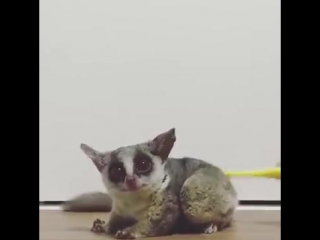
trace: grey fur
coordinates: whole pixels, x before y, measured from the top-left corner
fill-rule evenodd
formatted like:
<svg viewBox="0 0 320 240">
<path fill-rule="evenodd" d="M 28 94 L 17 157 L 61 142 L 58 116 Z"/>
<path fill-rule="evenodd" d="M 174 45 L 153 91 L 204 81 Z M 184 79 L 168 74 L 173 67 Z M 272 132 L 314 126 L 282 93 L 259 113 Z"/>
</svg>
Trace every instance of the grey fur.
<svg viewBox="0 0 320 240">
<path fill-rule="evenodd" d="M 71 199 L 62 204 L 62 209 L 67 212 L 107 212 L 111 211 L 112 207 L 112 200 L 110 196 L 108 194 L 100 192 L 94 192 L 90 193 L 82 194 Z"/>
<path fill-rule="evenodd" d="M 100 204 L 105 212 L 106 206 L 112 205 L 111 215 L 107 223 L 97 219 L 91 231 L 110 234 L 120 239 L 161 236 L 177 233 L 187 232 L 200 233 L 210 233 L 221 230 L 230 225 L 232 221 L 234 212 L 238 203 L 237 194 L 231 182 L 221 169 L 202 160 L 191 158 L 167 158 L 176 139 L 174 130 L 171 130 L 156 137 L 153 141 L 121 148 L 114 151 L 101 154 L 86 145 L 82 145 L 82 149 L 93 161 L 102 175 L 103 180 L 114 203 L 106 201 Z M 142 151 L 151 158 L 155 167 L 150 176 L 138 181 L 148 185 L 137 192 L 126 191 L 125 185 L 112 183 L 108 177 L 108 169 L 113 157 L 123 162 L 128 169 L 134 156 L 137 151 Z M 89 209 L 94 207 L 96 197 L 87 195 L 68 202 L 69 209 Z M 128 173 L 132 174 L 129 168 Z"/>
</svg>

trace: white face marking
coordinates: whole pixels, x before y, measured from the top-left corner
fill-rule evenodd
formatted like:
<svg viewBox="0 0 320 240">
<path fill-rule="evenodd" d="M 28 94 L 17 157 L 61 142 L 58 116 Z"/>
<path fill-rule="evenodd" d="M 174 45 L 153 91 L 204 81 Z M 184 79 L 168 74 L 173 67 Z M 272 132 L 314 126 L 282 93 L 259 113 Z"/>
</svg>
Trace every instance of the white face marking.
<svg viewBox="0 0 320 240">
<path fill-rule="evenodd" d="M 162 191 L 166 189 L 170 182 L 170 178 L 168 174 L 167 176 L 163 182 L 161 184 L 160 191 Z"/>
<path fill-rule="evenodd" d="M 134 164 L 133 159 L 135 155 L 136 151 L 135 149 L 131 148 L 126 148 L 118 153 L 118 157 L 123 163 L 127 173 L 127 175 L 132 176 L 134 173 Z"/>
<path fill-rule="evenodd" d="M 161 183 L 165 175 L 165 173 L 164 168 L 165 164 L 163 164 L 160 158 L 156 156 L 151 155 L 146 153 L 152 160 L 153 164 L 153 171 L 147 176 L 141 176 L 140 180 L 141 178 L 142 183 L 150 185 L 159 185 L 159 183 Z"/>
<path fill-rule="evenodd" d="M 114 201 L 113 206 L 113 210 L 119 214 L 127 216 L 138 217 L 144 214 L 149 209 L 150 205 L 150 199 L 152 194 L 158 194 L 155 192 L 160 192 L 164 191 L 170 182 L 170 178 L 168 175 L 163 182 L 164 174 L 162 179 L 155 184 L 149 186 L 140 190 L 134 192 L 124 191 L 120 191 L 117 189 L 113 189 L 109 193 L 112 197 Z"/>
<path fill-rule="evenodd" d="M 160 158 L 149 153 L 147 149 L 135 146 L 131 147 L 130 146 L 121 148 L 116 152 L 118 160 L 122 162 L 126 171 L 127 175 L 134 175 L 134 158 L 138 150 L 143 152 L 150 157 L 153 163 L 153 168 L 152 172 L 148 175 L 137 176 L 138 182 L 137 181 L 138 186 L 144 186 L 136 191 L 126 191 L 126 186 L 122 183 L 118 184 L 114 184 L 109 180 L 108 175 L 107 168 L 102 173 L 102 178 L 108 192 L 113 200 L 113 211 L 114 211 L 121 215 L 136 217 L 145 214 L 149 207 L 152 194 L 158 194 L 155 192 L 160 192 L 164 190 L 168 185 L 170 181 L 169 175 L 166 177 L 165 181 L 163 181 L 166 174 L 164 169 L 165 165 Z"/>
<path fill-rule="evenodd" d="M 138 187 L 142 187 L 141 191 L 142 190 L 154 189 L 155 188 L 160 188 L 160 185 L 165 176 L 164 165 L 159 157 L 155 156 L 151 154 L 145 149 L 140 146 L 138 150 L 137 146 L 130 146 L 128 147 L 119 148 L 116 152 L 118 160 L 122 162 L 126 171 L 127 175 L 131 176 L 135 175 L 137 180 Z M 151 158 L 153 164 L 152 171 L 149 175 L 144 175 L 138 176 L 134 174 L 134 158 L 136 155 L 137 151 L 140 151 L 147 155 Z M 109 192 L 127 191 L 127 187 L 124 183 L 114 184 L 111 182 L 109 180 L 107 171 L 104 171 L 102 174 L 103 181 Z"/>
</svg>

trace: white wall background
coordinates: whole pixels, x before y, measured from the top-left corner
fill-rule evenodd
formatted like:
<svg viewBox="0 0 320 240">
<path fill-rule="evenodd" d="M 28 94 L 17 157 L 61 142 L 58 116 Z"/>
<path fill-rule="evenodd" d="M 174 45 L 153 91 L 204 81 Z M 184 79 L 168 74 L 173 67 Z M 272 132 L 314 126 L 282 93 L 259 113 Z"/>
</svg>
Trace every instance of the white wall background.
<svg viewBox="0 0 320 240">
<path fill-rule="evenodd" d="M 280 160 L 280 0 L 219 0 L 211 1 L 169 0 L 156 1 L 60 0 L 40 0 L 40 201 L 65 200 L 79 193 L 96 190 L 104 190 L 98 173 L 93 165 L 80 150 L 79 143 L 84 142 L 100 150 L 105 150 L 150 139 L 160 132 L 176 127 L 178 140 L 171 156 L 190 156 L 202 158 L 228 170 L 239 170 L 270 167 Z M 280 181 L 265 179 L 234 179 L 241 200 L 280 200 Z"/>
</svg>

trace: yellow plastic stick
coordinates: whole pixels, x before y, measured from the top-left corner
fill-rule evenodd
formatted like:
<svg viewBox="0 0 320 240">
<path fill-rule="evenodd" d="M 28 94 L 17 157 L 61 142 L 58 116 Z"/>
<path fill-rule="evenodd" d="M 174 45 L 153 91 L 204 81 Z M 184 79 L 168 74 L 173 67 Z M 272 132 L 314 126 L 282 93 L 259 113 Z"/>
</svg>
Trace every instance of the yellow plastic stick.
<svg viewBox="0 0 320 240">
<path fill-rule="evenodd" d="M 269 168 L 262 170 L 243 171 L 227 171 L 226 174 L 231 177 L 253 177 L 268 178 L 281 179 L 281 168 L 279 167 L 275 167 L 273 168 Z"/>
</svg>

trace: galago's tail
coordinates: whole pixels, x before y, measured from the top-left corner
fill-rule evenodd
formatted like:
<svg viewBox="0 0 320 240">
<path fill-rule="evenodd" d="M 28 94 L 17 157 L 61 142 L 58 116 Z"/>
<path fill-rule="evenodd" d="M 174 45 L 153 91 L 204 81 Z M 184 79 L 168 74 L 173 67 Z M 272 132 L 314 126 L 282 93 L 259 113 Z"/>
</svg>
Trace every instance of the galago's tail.
<svg viewBox="0 0 320 240">
<path fill-rule="evenodd" d="M 90 193 L 82 194 L 71 199 L 62 204 L 62 207 L 63 211 L 70 212 L 107 212 L 111 211 L 112 205 L 112 200 L 110 196 L 108 194 L 100 192 L 92 192 Z"/>
</svg>

